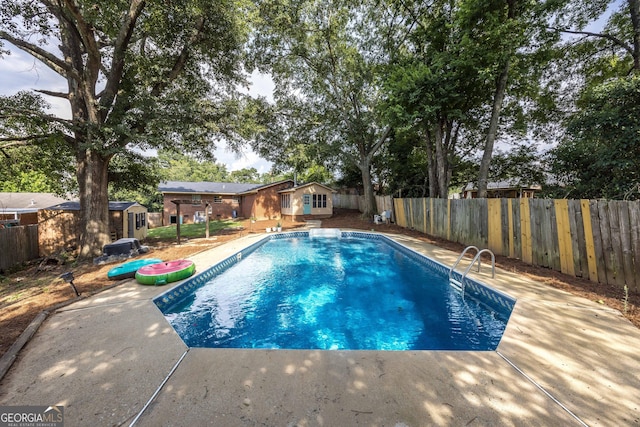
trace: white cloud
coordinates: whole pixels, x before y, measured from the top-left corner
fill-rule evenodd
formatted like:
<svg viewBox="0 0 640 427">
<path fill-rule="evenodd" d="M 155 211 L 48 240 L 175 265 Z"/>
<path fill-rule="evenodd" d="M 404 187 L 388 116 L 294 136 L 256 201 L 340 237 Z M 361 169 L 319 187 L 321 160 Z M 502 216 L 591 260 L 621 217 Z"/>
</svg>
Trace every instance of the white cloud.
<svg viewBox="0 0 640 427">
<path fill-rule="evenodd" d="M 272 79 L 270 75 L 261 73 L 255 69 L 251 75 L 250 80 L 251 84 L 249 89 L 248 94 L 254 96 L 262 96 L 266 97 L 269 102 L 273 102 L 273 92 L 275 88 L 275 84 Z"/>
<path fill-rule="evenodd" d="M 255 167 L 260 174 L 269 172 L 273 164 L 263 159 L 255 152 L 249 149 L 245 150 L 241 153 L 237 154 L 225 148 L 219 148 L 215 151 L 215 155 L 217 163 L 221 163 L 226 165 L 229 172 L 246 168 L 250 168 Z"/>
<path fill-rule="evenodd" d="M 8 45 L 6 46 L 11 51 L 10 55 L 3 56 L 0 62 L 0 75 L 2 75 L 2 81 L 0 84 L 0 95 L 11 95 L 21 91 L 32 91 L 35 89 L 44 89 L 63 92 L 67 89 L 66 80 L 50 69 L 38 60 L 23 52 Z M 49 112 L 61 118 L 71 118 L 69 103 L 64 99 L 48 96 L 44 96 L 45 100 L 51 105 Z"/>
</svg>

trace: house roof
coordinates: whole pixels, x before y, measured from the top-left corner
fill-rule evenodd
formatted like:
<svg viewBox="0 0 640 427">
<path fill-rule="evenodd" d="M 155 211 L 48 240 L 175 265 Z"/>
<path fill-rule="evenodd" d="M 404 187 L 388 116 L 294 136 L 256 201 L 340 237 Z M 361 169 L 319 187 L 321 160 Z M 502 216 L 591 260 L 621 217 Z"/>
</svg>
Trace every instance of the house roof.
<svg viewBox="0 0 640 427">
<path fill-rule="evenodd" d="M 67 201 L 63 198 L 50 193 L 35 193 L 31 192 L 25 193 L 7 192 L 5 193 L 0 193 L 0 213 L 23 213 L 36 212 L 40 209 L 46 208 Z"/>
<path fill-rule="evenodd" d="M 159 191 L 163 193 L 199 193 L 222 194 L 237 194 L 247 192 L 263 185 L 264 184 L 249 184 L 233 183 L 211 182 L 196 182 L 174 181 L 166 181 L 159 184 Z"/>
<path fill-rule="evenodd" d="M 47 210 L 51 210 L 80 211 L 80 203 L 77 201 L 68 201 L 63 203 L 62 203 L 46 208 Z M 137 202 L 121 201 L 109 201 L 109 211 L 123 211 L 133 206 L 138 204 Z"/>
<path fill-rule="evenodd" d="M 540 190 L 543 188 L 537 184 L 521 183 L 515 180 L 505 180 L 501 181 L 487 182 L 487 190 L 513 189 L 519 189 L 523 188 Z M 469 182 L 465 187 L 463 191 L 470 191 L 477 190 L 477 182 Z"/>
<path fill-rule="evenodd" d="M 161 182 L 158 190 L 162 193 L 169 193 L 184 194 L 188 193 L 207 194 L 234 195 L 253 193 L 268 187 L 280 184 L 292 180 L 286 180 L 268 184 L 256 184 L 213 182 L 197 182 L 171 181 Z"/>
<path fill-rule="evenodd" d="M 333 193 L 337 192 L 337 191 L 325 185 L 315 182 L 312 182 L 300 185 L 290 188 L 279 191 L 279 193 L 287 193 L 294 192 L 305 187 L 316 186 L 322 187 L 329 191 Z"/>
</svg>

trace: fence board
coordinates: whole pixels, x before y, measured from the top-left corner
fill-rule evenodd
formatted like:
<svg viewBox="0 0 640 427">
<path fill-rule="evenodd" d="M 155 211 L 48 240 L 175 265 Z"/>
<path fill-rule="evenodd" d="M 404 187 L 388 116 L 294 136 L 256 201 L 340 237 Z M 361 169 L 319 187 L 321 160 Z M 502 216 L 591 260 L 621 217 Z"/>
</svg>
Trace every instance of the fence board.
<svg viewBox="0 0 640 427">
<path fill-rule="evenodd" d="M 511 227 L 512 221 L 510 207 L 510 199 L 501 199 L 501 225 L 502 247 L 501 254 L 509 257 L 512 252 L 512 240 L 511 235 L 512 225 Z"/>
<path fill-rule="evenodd" d="M 549 228 L 545 230 L 549 242 L 548 251 L 549 263 L 552 268 L 557 271 L 561 271 L 560 254 L 559 236 L 557 216 L 554 200 L 545 200 L 545 208 L 548 212 Z"/>
<path fill-rule="evenodd" d="M 521 222 L 521 233 L 522 239 L 521 243 L 522 251 L 522 260 L 527 263 L 533 263 L 531 224 L 531 213 L 529 199 L 520 199 L 520 204 L 521 210 L 520 214 Z"/>
<path fill-rule="evenodd" d="M 515 258 L 522 259 L 522 250 L 521 227 L 521 217 L 520 219 L 521 205 L 517 200 L 513 199 L 509 201 L 511 201 L 511 210 L 513 219 L 512 223 L 513 250 L 513 257 Z"/>
<path fill-rule="evenodd" d="M 635 283 L 636 281 L 634 268 L 633 255 L 631 248 L 631 235 L 628 203 L 619 201 L 614 203 L 614 206 L 617 212 L 619 226 L 618 231 L 619 238 L 618 240 L 620 244 L 616 245 L 619 251 L 620 261 L 619 267 L 621 272 L 622 286 L 626 284 L 635 289 Z"/>
<path fill-rule="evenodd" d="M 601 229 L 601 222 L 598 201 L 593 200 L 589 201 L 589 205 L 592 227 L 594 254 L 598 280 L 603 283 L 608 283 L 607 272 L 605 266 L 605 255 L 603 244 Z"/>
<path fill-rule="evenodd" d="M 549 266 L 546 258 L 546 254 L 544 250 L 544 245 L 542 229 L 544 220 L 543 218 L 544 212 L 537 200 L 529 200 L 529 206 L 531 218 L 531 235 L 532 257 L 532 264 L 547 267 Z"/>
<path fill-rule="evenodd" d="M 637 292 L 640 292 L 640 200 L 635 202 L 630 202 L 628 206 L 629 212 L 630 226 L 631 224 L 630 230 L 631 248 L 634 260 L 636 283 L 634 288 L 630 286 L 630 290 Z"/>
<path fill-rule="evenodd" d="M 618 207 L 619 201 L 607 201 L 607 208 L 609 216 L 609 235 L 611 240 L 610 244 L 611 250 L 610 261 L 611 259 L 611 268 L 614 273 L 616 282 L 617 285 L 624 286 L 625 282 L 624 275 L 623 260 L 622 249 L 620 243 L 620 221 Z M 618 241 L 614 241 L 615 238 Z"/>
<path fill-rule="evenodd" d="M 598 212 L 600 223 L 600 230 L 602 242 L 604 267 L 605 267 L 607 279 L 608 283 L 618 283 L 618 274 L 616 264 L 616 254 L 614 253 L 613 244 L 611 233 L 611 215 L 609 203 L 606 201 L 598 201 Z"/>
<path fill-rule="evenodd" d="M 568 200 L 568 212 L 571 237 L 571 245 L 574 270 L 575 277 L 589 278 L 588 263 L 588 256 L 587 252 L 583 218 L 582 217 L 582 212 L 580 200 Z"/>
<path fill-rule="evenodd" d="M 502 254 L 502 247 L 501 249 L 502 241 L 501 216 L 501 204 L 500 199 L 487 199 L 487 211 L 488 247 L 496 254 Z"/>
</svg>

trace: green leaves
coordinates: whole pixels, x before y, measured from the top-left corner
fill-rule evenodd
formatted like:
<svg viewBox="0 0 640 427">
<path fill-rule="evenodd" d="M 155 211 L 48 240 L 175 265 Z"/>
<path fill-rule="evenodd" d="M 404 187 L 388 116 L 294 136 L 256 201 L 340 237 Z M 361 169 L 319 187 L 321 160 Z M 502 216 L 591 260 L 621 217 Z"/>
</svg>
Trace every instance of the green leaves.
<svg viewBox="0 0 640 427">
<path fill-rule="evenodd" d="M 582 109 L 568 123 L 568 138 L 560 143 L 551 153 L 552 170 L 565 181 L 572 197 L 581 198 L 640 199 L 640 119 L 640 76 L 631 76 L 626 78 L 611 80 L 595 87 L 585 93 L 581 101 Z"/>
</svg>

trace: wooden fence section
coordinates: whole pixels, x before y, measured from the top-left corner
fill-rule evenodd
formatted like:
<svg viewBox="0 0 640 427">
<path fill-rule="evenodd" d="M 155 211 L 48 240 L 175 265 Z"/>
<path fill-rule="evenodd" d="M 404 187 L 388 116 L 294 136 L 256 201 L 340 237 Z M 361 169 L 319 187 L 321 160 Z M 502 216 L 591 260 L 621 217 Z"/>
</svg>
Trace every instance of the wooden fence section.
<svg viewBox="0 0 640 427">
<path fill-rule="evenodd" d="M 0 229 L 0 272 L 26 261 L 38 258 L 39 254 L 38 237 L 38 225 L 30 225 L 26 226 L 14 227 Z"/>
<path fill-rule="evenodd" d="M 626 285 L 632 292 L 640 292 L 640 201 L 566 200 L 531 199 L 467 199 L 453 200 L 428 198 L 424 199 L 395 199 L 395 220 L 398 225 L 456 242 L 481 248 L 489 248 L 497 254 L 520 259 L 531 264 L 550 268 L 567 274 L 621 287 Z"/>
<path fill-rule="evenodd" d="M 333 194 L 333 207 L 338 208 L 358 210 L 362 213 L 364 210 L 364 196 L 357 195 L 337 194 Z M 393 200 L 391 196 L 375 196 L 376 200 L 377 210 L 378 214 L 384 211 L 389 211 L 393 212 Z"/>
</svg>

